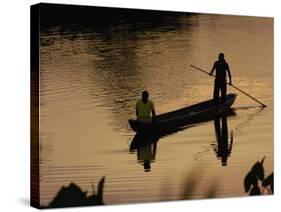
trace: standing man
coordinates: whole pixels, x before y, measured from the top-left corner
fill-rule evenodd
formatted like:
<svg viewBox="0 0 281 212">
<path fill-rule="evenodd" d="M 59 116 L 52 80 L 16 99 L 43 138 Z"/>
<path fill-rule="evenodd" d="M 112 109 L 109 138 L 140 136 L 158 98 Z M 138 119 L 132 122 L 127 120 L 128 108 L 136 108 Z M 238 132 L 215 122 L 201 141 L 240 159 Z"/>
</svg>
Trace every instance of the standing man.
<svg viewBox="0 0 281 212">
<path fill-rule="evenodd" d="M 136 106 L 136 112 L 137 120 L 145 122 L 152 122 L 152 119 L 156 115 L 155 112 L 153 101 L 149 100 L 149 94 L 147 91 L 143 91 L 142 93 L 142 97 L 141 99 L 137 101 Z M 151 117 L 152 114 L 152 118 Z"/>
<path fill-rule="evenodd" d="M 216 77 L 214 85 L 214 88 L 213 97 L 217 105 L 218 102 L 219 94 L 221 91 L 221 95 L 223 102 L 223 104 L 226 100 L 227 86 L 226 75 L 226 71 L 228 74 L 230 86 L 232 84 L 231 75 L 228 63 L 225 61 L 223 52 L 222 54 L 221 52 L 218 57 L 218 61 L 215 62 L 211 71 L 209 74 L 210 74 L 211 76 L 216 69 Z"/>
</svg>

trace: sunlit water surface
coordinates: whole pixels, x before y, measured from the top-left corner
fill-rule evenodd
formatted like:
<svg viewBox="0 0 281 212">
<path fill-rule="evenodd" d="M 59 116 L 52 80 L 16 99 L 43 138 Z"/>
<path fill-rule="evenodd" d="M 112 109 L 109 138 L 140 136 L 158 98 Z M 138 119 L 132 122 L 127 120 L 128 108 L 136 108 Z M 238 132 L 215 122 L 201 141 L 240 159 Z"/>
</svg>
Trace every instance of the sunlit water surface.
<svg viewBox="0 0 281 212">
<path fill-rule="evenodd" d="M 132 203 L 150 201 L 183 199 L 185 189 L 192 181 L 195 186 L 188 198 L 204 198 L 210 189 L 215 190 L 215 196 L 222 197 L 244 196 L 243 179 L 254 163 L 266 156 L 264 167 L 267 176 L 273 170 L 273 19 L 248 17 L 209 15 L 192 15 L 179 17 L 173 21 L 151 27 L 149 23 L 122 23 L 109 26 L 108 30 L 102 32 L 89 29 L 54 27 L 41 33 L 40 122 L 40 188 L 42 204 L 47 205 L 62 186 L 74 182 L 84 190 L 92 193 L 92 184 L 96 186 L 102 176 L 106 176 L 104 191 L 104 200 L 106 204 Z M 254 107 L 258 104 L 230 87 L 228 92 L 239 93 L 234 106 L 237 115 L 227 118 L 228 143 L 226 149 L 217 142 L 214 121 L 209 122 L 160 138 L 154 151 L 154 158 L 151 162 L 150 172 L 145 172 L 142 159 L 137 152 L 129 152 L 129 146 L 135 134 L 128 126 L 127 120 L 134 117 L 134 106 L 142 90 L 148 90 L 159 114 L 212 98 L 213 79 L 190 67 L 190 63 L 209 71 L 221 50 L 223 51 L 230 66 L 234 84 L 268 105 L 264 110 Z M 152 154 L 153 145 L 145 149 L 143 155 Z M 234 136 L 230 146 L 231 135 Z"/>
</svg>

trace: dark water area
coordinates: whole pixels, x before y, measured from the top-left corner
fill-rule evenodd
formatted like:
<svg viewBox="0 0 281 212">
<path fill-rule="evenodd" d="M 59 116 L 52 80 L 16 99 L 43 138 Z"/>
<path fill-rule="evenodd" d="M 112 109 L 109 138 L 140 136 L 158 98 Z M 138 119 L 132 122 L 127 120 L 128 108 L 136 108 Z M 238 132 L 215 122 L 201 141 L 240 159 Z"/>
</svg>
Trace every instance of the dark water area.
<svg viewBox="0 0 281 212">
<path fill-rule="evenodd" d="M 74 182 L 84 191 L 92 191 L 92 184 L 97 184 L 101 178 L 105 176 L 103 199 L 106 204 L 115 204 L 172 200 L 206 198 L 209 191 L 213 191 L 215 197 L 224 197 L 245 196 L 243 184 L 244 177 L 255 162 L 265 157 L 264 166 L 268 176 L 273 170 L 273 19 L 267 18 L 167 12 L 84 7 L 51 6 L 41 7 L 40 60 L 40 191 L 41 203 L 46 206 L 53 199 L 61 187 Z M 265 103 L 268 107 L 260 111 L 255 102 L 228 86 L 228 92 L 239 94 L 233 106 L 236 115 L 221 117 L 205 123 L 195 125 L 164 136 L 144 138 L 135 134 L 128 126 L 128 119 L 135 117 L 135 104 L 143 90 L 148 90 L 155 105 L 157 114 L 170 111 L 210 99 L 213 93 L 213 79 L 191 68 L 190 63 L 209 71 L 222 50 L 231 68 L 233 84 Z M 132 148 L 131 142 L 149 140 L 145 145 Z M 185 191 L 191 186 L 187 182 L 192 182 L 193 188 L 192 192 Z"/>
<path fill-rule="evenodd" d="M 147 10 L 135 9 L 133 10 L 121 8 L 94 7 L 70 5 L 66 7 L 63 5 L 54 5 L 48 4 L 41 8 L 41 31 L 47 32 L 51 30 L 55 27 L 61 27 L 61 32 L 66 31 L 93 31 L 107 32 L 109 30 L 114 26 L 130 24 L 131 26 L 129 30 L 133 31 L 157 28 L 162 26 L 166 26 L 166 30 L 179 28 L 182 24 L 176 21 L 180 18 L 196 15 L 196 13 L 187 13 L 164 11 Z"/>
</svg>

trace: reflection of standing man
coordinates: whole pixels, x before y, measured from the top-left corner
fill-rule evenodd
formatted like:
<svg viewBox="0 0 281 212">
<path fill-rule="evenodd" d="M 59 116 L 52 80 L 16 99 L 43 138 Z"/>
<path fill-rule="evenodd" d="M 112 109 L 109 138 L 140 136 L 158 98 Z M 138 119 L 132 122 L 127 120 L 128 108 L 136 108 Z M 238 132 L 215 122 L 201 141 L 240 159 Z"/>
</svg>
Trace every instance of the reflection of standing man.
<svg viewBox="0 0 281 212">
<path fill-rule="evenodd" d="M 217 157 L 221 159 L 222 166 L 226 166 L 227 164 L 227 160 L 231 153 L 233 141 L 233 133 L 231 132 L 230 144 L 228 146 L 228 132 L 227 119 L 226 115 L 222 115 L 224 116 L 219 117 L 214 120 L 214 124 L 215 128 L 217 143 L 217 147 L 216 151 Z"/>
<path fill-rule="evenodd" d="M 211 71 L 209 74 L 212 75 L 215 70 L 216 72 L 216 77 L 214 85 L 214 89 L 213 96 L 214 100 L 216 100 L 216 104 L 219 97 L 219 93 L 221 92 L 221 96 L 224 103 L 226 100 L 227 86 L 226 75 L 226 71 L 228 74 L 230 86 L 232 84 L 231 75 L 228 63 L 225 61 L 223 52 L 222 54 L 221 52 L 218 57 L 218 61 L 215 62 Z"/>
</svg>

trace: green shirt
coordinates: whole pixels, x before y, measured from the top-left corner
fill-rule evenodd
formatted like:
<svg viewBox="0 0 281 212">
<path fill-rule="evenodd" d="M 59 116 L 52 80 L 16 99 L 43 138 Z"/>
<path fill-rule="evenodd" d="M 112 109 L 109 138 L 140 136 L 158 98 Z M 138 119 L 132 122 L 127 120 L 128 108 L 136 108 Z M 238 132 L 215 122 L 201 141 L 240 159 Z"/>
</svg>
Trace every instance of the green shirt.
<svg viewBox="0 0 281 212">
<path fill-rule="evenodd" d="M 138 149 L 138 156 L 137 154 L 138 160 L 146 161 L 150 161 L 155 159 L 153 153 L 151 145 L 143 145 L 145 146 L 140 146 Z"/>
<path fill-rule="evenodd" d="M 138 117 L 143 118 L 150 118 L 151 116 L 152 109 L 153 111 L 154 109 L 154 105 L 152 101 L 150 100 L 148 100 L 145 104 L 141 99 L 137 101 L 136 108 L 138 112 Z"/>
</svg>

